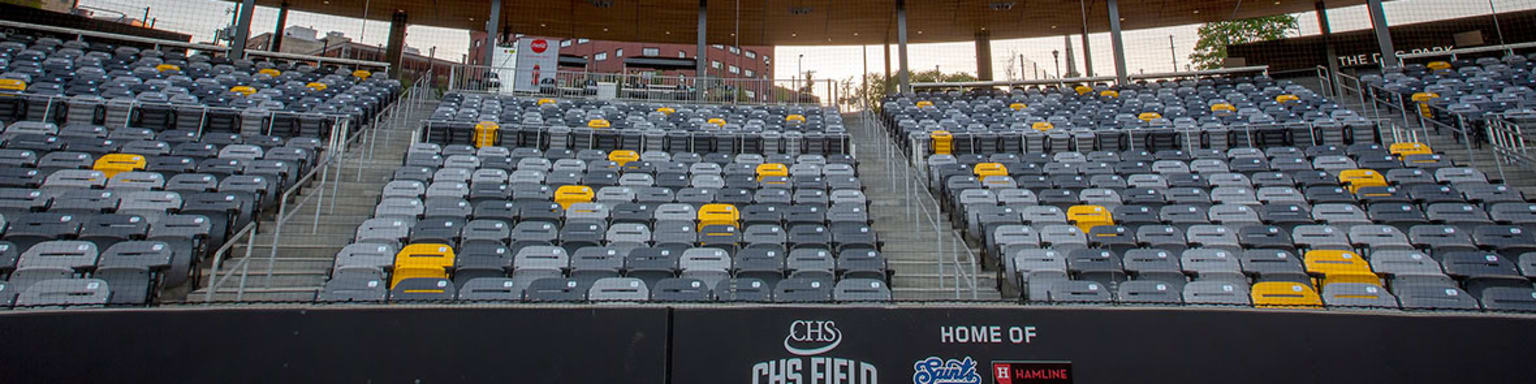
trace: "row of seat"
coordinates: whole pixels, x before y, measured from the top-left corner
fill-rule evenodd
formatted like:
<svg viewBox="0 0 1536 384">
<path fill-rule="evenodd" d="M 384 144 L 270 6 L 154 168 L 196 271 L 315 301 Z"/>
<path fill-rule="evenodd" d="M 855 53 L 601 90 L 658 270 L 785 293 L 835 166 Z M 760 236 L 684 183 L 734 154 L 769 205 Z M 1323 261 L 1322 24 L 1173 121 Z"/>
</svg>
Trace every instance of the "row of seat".
<svg viewBox="0 0 1536 384">
<path fill-rule="evenodd" d="M 787 279 L 772 287 L 754 279 L 732 279 L 724 281 L 712 289 L 695 279 L 669 278 L 650 284 L 634 278 L 608 277 L 583 285 L 572 279 L 546 278 L 535 280 L 519 293 L 512 288 L 516 283 L 510 278 L 481 278 L 459 288 L 444 279 L 415 279 L 405 282 L 388 291 L 382 291 L 377 281 L 364 282 L 361 286 L 340 288 L 330 291 L 320 300 L 330 302 L 378 302 L 413 303 L 453 301 L 470 302 L 649 302 L 683 303 L 688 302 L 826 303 L 835 302 L 882 302 L 890 300 L 890 291 L 883 281 L 868 279 L 845 279 L 831 286 L 819 280 Z"/>
<path fill-rule="evenodd" d="M 1471 311 L 1480 310 L 1525 312 L 1536 310 L 1536 292 L 1528 288 L 1497 287 L 1488 289 L 1481 301 L 1458 288 L 1430 286 L 1411 287 L 1392 293 L 1372 284 L 1342 283 L 1332 285 L 1321 294 L 1306 284 L 1293 282 L 1262 282 L 1249 285 L 1217 281 L 1202 281 L 1192 282 L 1179 289 L 1163 283 L 1151 281 L 1132 281 L 1124 283 L 1112 291 L 1097 282 L 1061 280 L 1054 282 L 1046 292 L 1046 299 L 1034 302 L 1040 304 L 1107 305 L 1114 303 L 1130 305 L 1175 305 L 1179 304 L 1202 305 L 1252 306 L 1260 308 L 1374 310 L 1388 309 L 1442 311 Z"/>
<path fill-rule="evenodd" d="M 495 121 L 527 125 L 627 129 L 698 130 L 713 126 L 725 130 L 766 130 L 841 133 L 846 132 L 839 114 L 826 108 L 800 105 L 747 105 L 673 104 L 590 99 L 567 99 L 517 96 L 497 96 L 467 93 L 451 93 L 445 96 L 428 120 L 476 123 L 484 121 Z"/>
<path fill-rule="evenodd" d="M 351 300 L 358 297 L 378 298 L 381 289 L 415 286 L 431 279 L 450 282 L 458 292 L 503 280 L 509 282 L 501 299 L 523 299 L 541 279 L 565 279 L 573 284 L 560 290 L 581 300 L 603 279 L 630 278 L 647 288 L 676 277 L 698 281 L 708 293 L 730 279 L 752 279 L 766 291 L 783 290 L 781 300 L 801 300 L 789 291 L 828 292 L 825 302 L 839 281 L 873 280 L 890 297 L 883 285 L 890 273 L 871 223 L 852 157 L 810 155 L 708 154 L 625 151 L 568 151 L 416 144 L 407 152 L 406 164 L 385 187 L 374 217 L 360 226 L 354 243 L 343 250 L 320 299 Z M 713 178 L 720 183 L 672 187 L 665 183 L 633 183 L 638 176 L 668 175 L 676 173 L 697 182 Z M 514 171 L 487 166 L 480 158 L 510 156 L 519 154 Z M 348 293 L 370 281 L 389 281 L 382 287 L 370 287 L 362 297 Z M 565 181 L 554 177 L 527 177 L 544 173 L 577 175 Z M 751 184 L 724 184 L 726 174 Z M 589 178 L 594 175 L 609 175 L 610 183 Z M 451 292 L 437 291 L 435 297 L 453 297 Z M 830 184 L 829 177 L 848 182 Z"/>
<path fill-rule="evenodd" d="M 30 47 L 13 39 L 30 39 L 23 35 L 13 35 L 0 50 L 0 91 L 12 97 L 0 98 L 0 121 L 13 122 L 19 120 L 142 127 L 156 130 L 179 129 L 272 134 L 283 136 L 324 137 L 339 118 L 365 122 L 389 104 L 402 89 L 397 81 L 370 77 L 368 71 L 317 68 L 267 62 L 233 61 L 205 56 L 123 47 L 101 46 L 79 41 L 62 42 L 51 38 L 35 39 Z"/>
</svg>

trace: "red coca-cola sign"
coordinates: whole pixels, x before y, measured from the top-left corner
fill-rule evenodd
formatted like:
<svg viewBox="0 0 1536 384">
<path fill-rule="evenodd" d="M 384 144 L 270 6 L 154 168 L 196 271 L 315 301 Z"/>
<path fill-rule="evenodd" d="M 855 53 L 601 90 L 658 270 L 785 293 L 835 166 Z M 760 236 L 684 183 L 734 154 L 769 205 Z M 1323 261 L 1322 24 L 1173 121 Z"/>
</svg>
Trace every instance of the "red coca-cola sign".
<svg viewBox="0 0 1536 384">
<path fill-rule="evenodd" d="M 546 40 L 542 39 L 536 39 L 531 42 L 530 45 L 531 50 L 535 53 L 543 53 L 548 48 L 548 44 Z"/>
</svg>

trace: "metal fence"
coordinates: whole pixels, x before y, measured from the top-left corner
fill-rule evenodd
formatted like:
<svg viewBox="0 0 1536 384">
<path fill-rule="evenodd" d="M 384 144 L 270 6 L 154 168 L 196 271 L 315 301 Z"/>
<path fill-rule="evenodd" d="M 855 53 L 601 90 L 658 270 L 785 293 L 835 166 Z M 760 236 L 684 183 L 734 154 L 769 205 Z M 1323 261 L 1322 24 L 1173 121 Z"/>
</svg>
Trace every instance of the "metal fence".
<svg viewBox="0 0 1536 384">
<path fill-rule="evenodd" d="M 537 95 L 566 98 L 588 98 L 678 102 L 734 104 L 808 104 L 833 105 L 840 97 L 838 83 L 832 80 L 713 78 L 702 78 L 671 74 L 641 73 L 605 73 L 570 71 L 555 71 L 552 77 L 535 80 L 548 73 L 504 67 L 458 65 L 451 68 L 447 90 L 513 95 Z"/>
</svg>

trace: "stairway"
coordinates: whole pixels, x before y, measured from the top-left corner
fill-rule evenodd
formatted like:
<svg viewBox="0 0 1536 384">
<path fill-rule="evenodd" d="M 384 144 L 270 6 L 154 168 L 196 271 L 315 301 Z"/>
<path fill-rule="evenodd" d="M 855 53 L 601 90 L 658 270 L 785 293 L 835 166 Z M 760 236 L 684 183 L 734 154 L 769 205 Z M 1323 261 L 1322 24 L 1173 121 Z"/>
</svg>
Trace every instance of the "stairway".
<svg viewBox="0 0 1536 384">
<path fill-rule="evenodd" d="M 210 271 L 211 260 L 205 262 L 195 289 L 186 298 L 186 302 L 206 301 L 209 286 L 215 276 L 229 276 L 212 295 L 212 301 L 236 301 L 255 302 L 312 301 L 328 277 L 336 254 L 353 239 L 357 226 L 370 217 L 386 183 L 400 165 L 411 140 L 412 131 L 435 107 L 436 101 L 427 101 L 409 109 L 410 114 L 399 116 L 401 123 L 394 126 L 385 123 L 372 142 L 360 139 L 352 145 L 343 160 L 339 180 L 334 164 L 330 170 L 329 183 L 318 184 L 319 176 L 289 201 L 289 209 L 295 212 L 284 225 L 274 255 L 273 242 L 276 230 L 276 207 L 260 223 L 252 244 L 243 239 L 230 250 L 217 273 Z M 374 157 L 366 158 L 371 144 Z M 250 259 L 244 266 L 240 263 L 248 254 Z"/>
<path fill-rule="evenodd" d="M 978 270 L 976 274 L 976 293 L 973 297 L 968 281 L 961 284 L 957 293 L 953 260 L 957 257 L 969 277 L 969 256 L 963 243 L 956 245 L 954 236 L 942 236 L 942 245 L 929 220 L 914 210 L 918 200 L 932 204 L 931 198 L 919 199 L 917 194 L 928 193 L 918 184 L 909 185 L 913 197 L 909 202 L 907 181 L 916 176 L 904 172 L 904 154 L 892 151 L 887 135 L 873 122 L 865 122 L 858 113 L 844 116 L 845 123 L 853 137 L 859 163 L 859 177 L 871 206 L 870 211 L 875 229 L 884 243 L 882 251 L 894 273 L 891 285 L 895 300 L 999 300 L 1001 296 L 997 289 L 995 271 Z M 939 232 L 948 233 L 954 229 L 941 216 L 938 222 Z"/>
<path fill-rule="evenodd" d="M 1495 156 L 1489 144 L 1474 142 L 1470 149 L 1462 139 L 1461 134 L 1443 127 L 1437 131 L 1434 124 L 1428 124 L 1428 128 L 1421 127 L 1418 117 L 1410 111 L 1406 117 L 1400 112 L 1384 108 L 1374 110 L 1356 99 L 1345 97 L 1338 101 L 1344 106 L 1368 118 L 1385 119 L 1396 125 L 1405 136 L 1408 131 L 1418 132 L 1418 140 L 1426 144 L 1452 162 L 1457 166 L 1472 166 L 1482 171 L 1491 179 L 1502 179 L 1508 185 L 1519 190 L 1528 195 L 1536 194 L 1536 170 L 1509 163 L 1501 164 L 1495 161 Z M 1390 127 L 1383 126 L 1380 133 L 1387 145 L 1391 144 L 1391 136 Z M 1310 82 L 1298 81 L 1300 85 Z"/>
</svg>

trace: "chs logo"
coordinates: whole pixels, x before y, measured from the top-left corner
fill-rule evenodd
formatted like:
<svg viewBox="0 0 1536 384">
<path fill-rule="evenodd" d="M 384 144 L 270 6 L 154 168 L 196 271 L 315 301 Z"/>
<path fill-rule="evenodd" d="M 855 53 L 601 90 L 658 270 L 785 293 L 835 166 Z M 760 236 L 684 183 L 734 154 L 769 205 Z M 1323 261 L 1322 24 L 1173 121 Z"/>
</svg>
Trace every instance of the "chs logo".
<svg viewBox="0 0 1536 384">
<path fill-rule="evenodd" d="M 868 362 L 848 358 L 832 356 L 828 354 L 839 346 L 843 339 L 843 333 L 832 320 L 797 320 L 790 323 L 788 332 L 783 340 L 782 347 L 793 356 L 758 362 L 751 367 L 752 384 L 869 384 L 880 383 L 876 366 Z"/>
<path fill-rule="evenodd" d="M 929 357 L 914 364 L 913 384 L 980 384 L 982 380 L 977 370 L 977 363 L 970 357 L 965 357 L 961 360 L 951 359 L 945 360 L 938 357 Z"/>
<path fill-rule="evenodd" d="M 530 45 L 531 50 L 535 53 L 543 53 L 548 47 L 548 42 L 543 39 L 536 39 L 531 42 Z"/>
<path fill-rule="evenodd" d="M 797 320 L 790 324 L 789 331 L 783 342 L 784 347 L 788 352 L 800 356 L 818 355 L 835 349 L 841 342 L 842 335 L 833 321 L 813 321 Z"/>
</svg>

